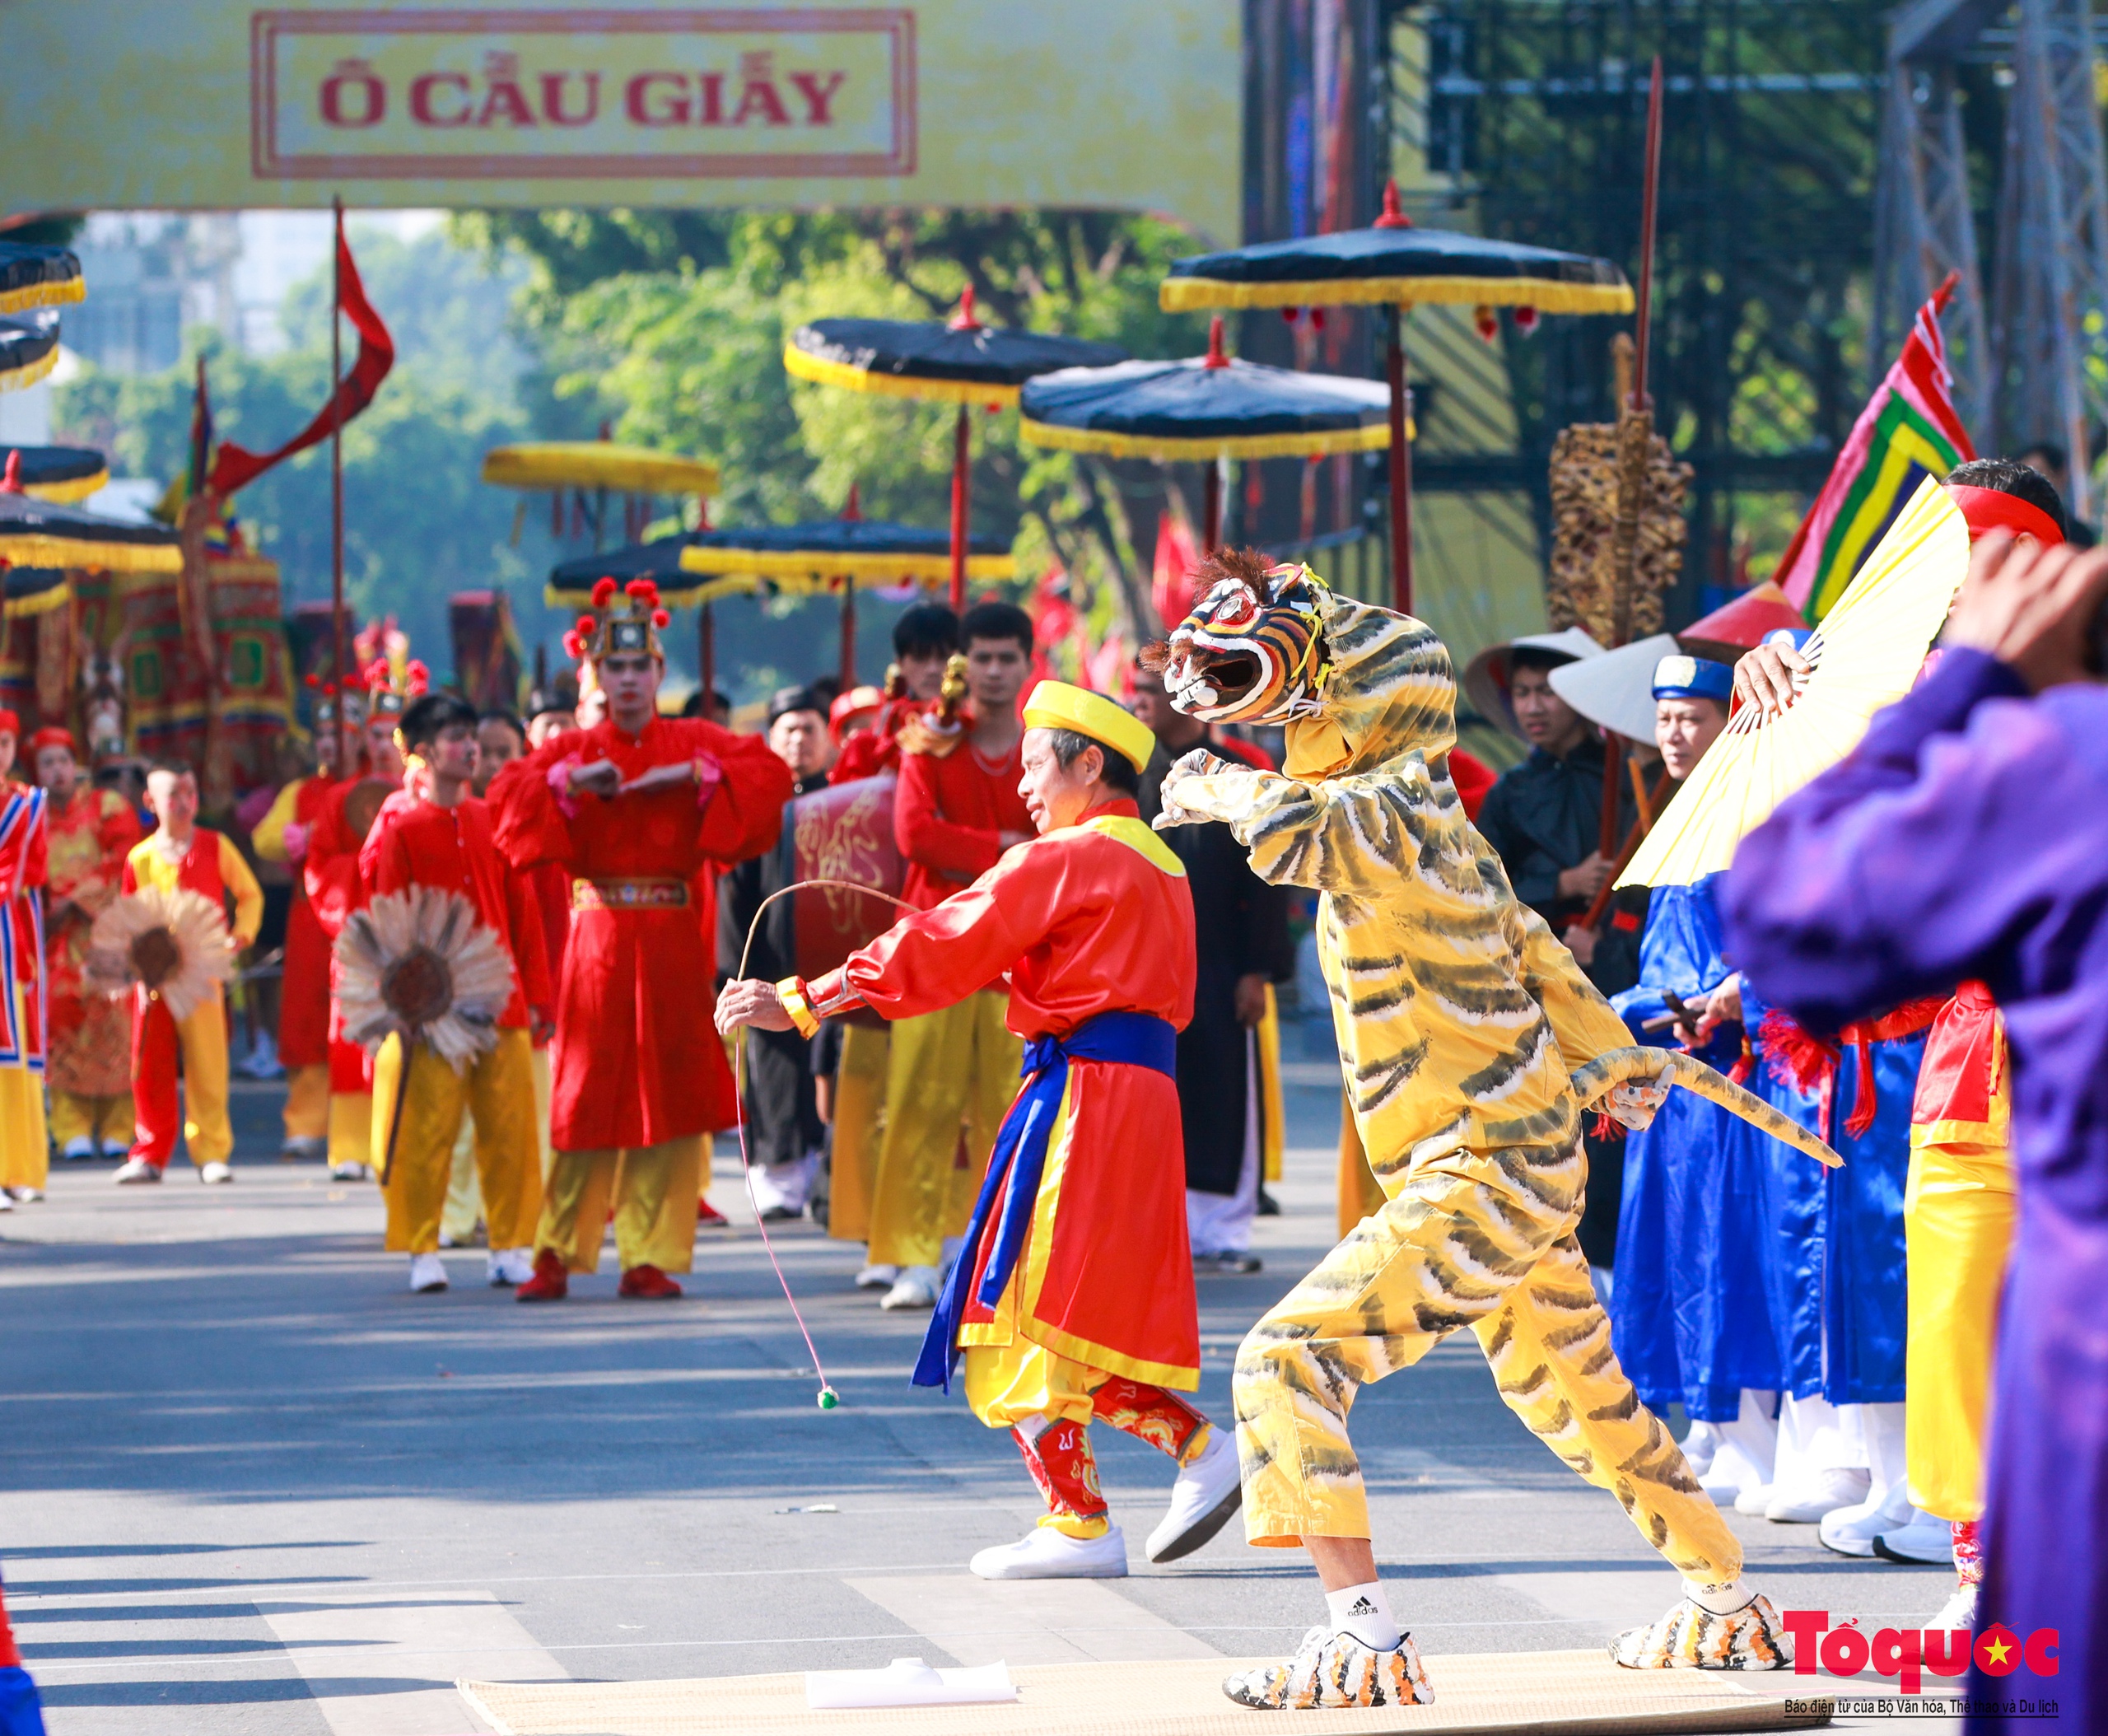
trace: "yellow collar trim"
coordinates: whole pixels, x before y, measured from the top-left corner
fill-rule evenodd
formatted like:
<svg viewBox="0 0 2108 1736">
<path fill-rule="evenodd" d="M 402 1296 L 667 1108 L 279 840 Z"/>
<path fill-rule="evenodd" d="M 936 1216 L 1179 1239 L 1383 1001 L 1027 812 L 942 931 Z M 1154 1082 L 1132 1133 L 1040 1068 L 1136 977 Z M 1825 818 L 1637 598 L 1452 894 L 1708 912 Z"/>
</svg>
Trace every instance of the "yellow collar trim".
<svg viewBox="0 0 2108 1736">
<path fill-rule="evenodd" d="M 1122 843 L 1136 851 L 1162 871 L 1174 877 L 1185 878 L 1186 870 L 1179 857 L 1147 824 L 1134 815 L 1106 814 L 1083 822 L 1079 829 L 1091 829 Z"/>
</svg>

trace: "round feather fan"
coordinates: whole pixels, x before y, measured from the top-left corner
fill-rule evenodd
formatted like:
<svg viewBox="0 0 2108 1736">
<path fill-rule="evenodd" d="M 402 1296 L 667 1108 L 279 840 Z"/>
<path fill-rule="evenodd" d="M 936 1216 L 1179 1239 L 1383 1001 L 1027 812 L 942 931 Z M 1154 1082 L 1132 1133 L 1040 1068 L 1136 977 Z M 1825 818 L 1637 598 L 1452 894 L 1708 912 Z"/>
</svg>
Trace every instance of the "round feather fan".
<svg viewBox="0 0 2108 1736">
<path fill-rule="evenodd" d="M 497 1044 L 497 1020 L 513 994 L 513 966 L 498 936 L 479 922 L 473 905 L 457 894 L 416 886 L 406 893 L 382 894 L 347 919 L 334 947 L 340 969 L 339 998 L 346 1038 L 374 1054 L 390 1034 L 427 1043 L 459 1073 Z"/>
<path fill-rule="evenodd" d="M 1739 711 L 1642 844 L 1618 885 L 1689 884 L 1729 866 L 1738 843 L 1793 793 L 1845 757 L 1863 737 L 1873 715 L 1909 693 L 1967 574 L 1970 550 L 1966 522 L 1940 483 L 1924 481 L 1806 648 L 1813 668 L 1792 707 L 1782 716 L 1766 720 L 1755 707 Z"/>
<path fill-rule="evenodd" d="M 188 889 L 169 891 L 151 887 L 118 898 L 97 917 L 90 932 L 84 973 L 91 986 L 115 997 L 142 985 L 161 999 L 175 1018 L 181 1020 L 209 999 L 217 986 L 235 974 L 236 950 L 221 907 Z"/>
</svg>

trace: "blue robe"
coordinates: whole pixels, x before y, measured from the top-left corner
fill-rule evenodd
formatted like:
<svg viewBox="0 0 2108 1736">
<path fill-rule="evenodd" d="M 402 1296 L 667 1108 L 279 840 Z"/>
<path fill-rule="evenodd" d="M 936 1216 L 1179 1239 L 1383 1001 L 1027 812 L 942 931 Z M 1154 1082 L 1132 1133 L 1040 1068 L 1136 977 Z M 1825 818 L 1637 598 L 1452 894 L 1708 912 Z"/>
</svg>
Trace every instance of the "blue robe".
<svg viewBox="0 0 2108 1736">
<path fill-rule="evenodd" d="M 1628 1135 L 1616 1276 L 1609 1311 L 1618 1361 L 1650 1408 L 1679 1401 L 1694 1420 L 1728 1422 L 1738 1416 L 1742 1388 L 1776 1389 L 1783 1384 L 1779 1334 L 1775 1325 L 1778 1280 L 1775 1150 L 1811 1168 L 1815 1167 L 1728 1111 L 1686 1090 L 1673 1090 L 1649 1129 Z M 1660 1044 L 1674 1038 L 1645 1023 L 1668 1011 L 1663 990 L 1688 1002 L 1711 991 L 1733 973 L 1723 958 L 1714 877 L 1695 885 L 1655 889 L 1640 947 L 1640 984 L 1612 999 L 1641 1043 Z M 1725 1073 L 1741 1056 L 1742 1025 L 1720 1028 L 1696 1056 Z"/>
<path fill-rule="evenodd" d="M 1744 842 L 1719 896 L 1736 958 L 1763 990 L 1821 1029 L 1979 978 L 1989 984 L 2005 1018 L 2012 1062 L 2012 1134 L 2020 1210 L 2000 1317 L 1991 1400 L 1980 1631 L 1999 1621 L 2025 1640 L 2057 1631 L 2058 1675 L 1971 1673 L 1970 1732 L 2108 1729 L 2108 1334 L 2101 1328 L 2108 1281 L 2108 689 L 2080 680 L 2033 695 L 2016 670 L 1976 650 L 1954 648 L 1911 694 L 1877 716 L 1854 753 L 1788 800 Z M 2053 1719 L 2009 1718 L 1996 1707 L 2016 1699 L 2056 1702 Z"/>
</svg>

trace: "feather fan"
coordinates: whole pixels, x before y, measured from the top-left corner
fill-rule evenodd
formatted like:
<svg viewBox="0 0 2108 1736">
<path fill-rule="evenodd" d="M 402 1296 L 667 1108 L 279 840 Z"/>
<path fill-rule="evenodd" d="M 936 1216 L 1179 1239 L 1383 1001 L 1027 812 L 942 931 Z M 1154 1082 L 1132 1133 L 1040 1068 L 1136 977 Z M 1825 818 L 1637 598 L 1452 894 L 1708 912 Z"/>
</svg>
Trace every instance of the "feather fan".
<svg viewBox="0 0 2108 1736">
<path fill-rule="evenodd" d="M 457 894 L 417 886 L 404 893 L 379 895 L 347 920 L 334 950 L 340 968 L 339 998 L 346 1038 L 375 1053 L 390 1034 L 427 1043 L 459 1074 L 476 1058 L 497 1047 L 497 1021 L 513 994 L 513 964 L 497 936 L 479 921 L 474 907 Z"/>
</svg>

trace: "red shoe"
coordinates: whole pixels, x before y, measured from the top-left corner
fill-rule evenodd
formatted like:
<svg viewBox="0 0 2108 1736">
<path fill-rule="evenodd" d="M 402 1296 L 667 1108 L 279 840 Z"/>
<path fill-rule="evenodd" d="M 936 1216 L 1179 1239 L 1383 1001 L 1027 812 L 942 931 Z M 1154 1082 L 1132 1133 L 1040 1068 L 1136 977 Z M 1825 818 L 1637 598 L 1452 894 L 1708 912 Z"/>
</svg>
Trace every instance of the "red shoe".
<svg viewBox="0 0 2108 1736">
<path fill-rule="evenodd" d="M 515 1290 L 515 1301 L 533 1302 L 562 1300 L 567 1296 L 568 1286 L 567 1273 L 563 1258 L 553 1248 L 543 1248 L 537 1254 L 533 1276 Z"/>
<path fill-rule="evenodd" d="M 643 1263 L 623 1272 L 618 1286 L 618 1295 L 627 1298 L 649 1300 L 669 1300 L 680 1298 L 683 1293 L 680 1286 L 655 1265 Z"/>
<path fill-rule="evenodd" d="M 721 1227 L 729 1225 L 730 1220 L 708 1202 L 706 1197 L 698 1201 L 697 1221 L 699 1226 L 710 1227 Z"/>
</svg>

